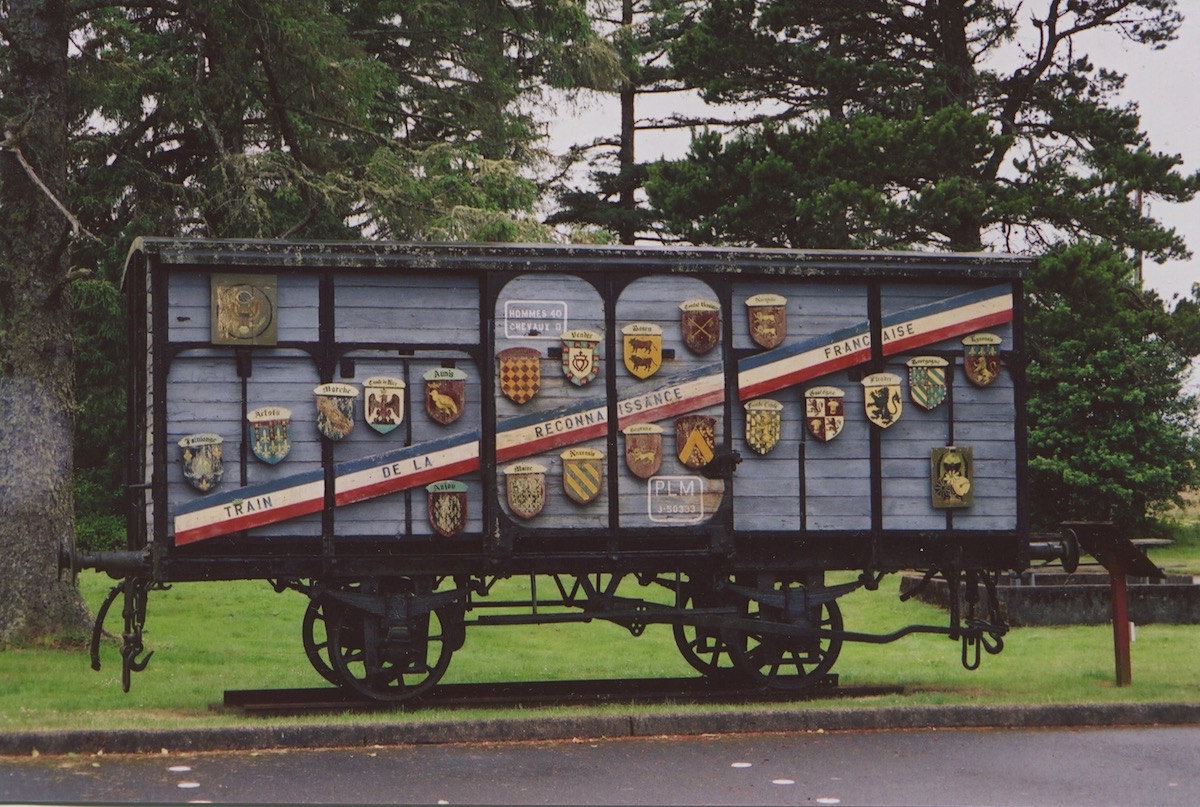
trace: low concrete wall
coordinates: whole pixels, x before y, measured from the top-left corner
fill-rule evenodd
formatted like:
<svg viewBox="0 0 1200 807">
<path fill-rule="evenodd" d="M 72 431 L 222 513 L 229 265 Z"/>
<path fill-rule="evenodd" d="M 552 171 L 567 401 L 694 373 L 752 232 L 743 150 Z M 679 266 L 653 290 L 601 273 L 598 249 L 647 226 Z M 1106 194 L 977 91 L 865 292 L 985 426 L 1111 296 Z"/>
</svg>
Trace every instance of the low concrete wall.
<svg viewBox="0 0 1200 807">
<path fill-rule="evenodd" d="M 1012 626 L 1081 624 L 1086 625 L 1110 624 L 1112 620 L 1110 580 L 1107 574 L 1086 573 L 1064 574 L 1027 572 L 1002 578 L 996 592 Z M 1200 624 L 1200 586 L 1191 576 L 1169 575 L 1166 581 L 1132 577 L 1127 580 L 1129 617 L 1136 624 Z M 915 598 L 946 608 L 948 604 L 948 585 L 940 578 L 930 582 Z M 900 581 L 900 592 L 906 593 L 915 587 L 921 578 L 906 574 Z M 987 613 L 987 593 L 980 587 L 979 613 Z"/>
</svg>

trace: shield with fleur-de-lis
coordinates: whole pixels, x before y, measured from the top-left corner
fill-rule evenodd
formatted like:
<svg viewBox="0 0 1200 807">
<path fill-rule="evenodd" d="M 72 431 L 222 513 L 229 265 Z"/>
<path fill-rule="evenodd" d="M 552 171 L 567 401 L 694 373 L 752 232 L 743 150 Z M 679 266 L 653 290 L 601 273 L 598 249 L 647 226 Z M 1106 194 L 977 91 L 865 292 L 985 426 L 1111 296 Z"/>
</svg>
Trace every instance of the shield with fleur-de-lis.
<svg viewBox="0 0 1200 807">
<path fill-rule="evenodd" d="M 977 333 L 965 337 L 962 341 L 964 348 L 964 370 L 969 381 L 976 386 L 981 387 L 989 386 L 999 377 L 1000 365 L 999 349 L 1002 339 L 997 335 L 989 333 Z"/>
<path fill-rule="evenodd" d="M 782 413 L 783 406 L 779 401 L 768 399 L 754 399 L 746 403 L 745 440 L 752 450 L 761 455 L 769 453 L 778 443 L 781 437 Z"/>
<path fill-rule="evenodd" d="M 437 534 L 449 538 L 462 532 L 467 522 L 467 493 L 468 487 L 465 483 L 455 480 L 445 480 L 426 485 L 429 519 L 432 527 Z"/>
<path fill-rule="evenodd" d="M 786 298 L 777 294 L 756 294 L 746 299 L 750 335 L 754 342 L 764 348 L 770 349 L 782 344 L 787 334 Z"/>
<path fill-rule="evenodd" d="M 564 334 L 562 340 L 562 366 L 565 377 L 576 386 L 585 386 L 597 377 L 600 367 L 600 358 L 597 351 L 602 335 L 593 331 L 582 329 L 572 329 Z"/>
<path fill-rule="evenodd" d="M 406 385 L 403 380 L 382 376 L 369 377 L 363 381 L 364 403 L 363 412 L 366 423 L 374 430 L 382 434 L 387 434 L 399 426 L 404 416 L 404 392 Z"/>
<path fill-rule="evenodd" d="M 844 400 L 845 392 L 840 388 L 829 386 L 819 386 L 808 389 L 805 395 L 805 422 L 807 431 L 820 441 L 830 441 L 842 431 L 844 424 Z"/>
<path fill-rule="evenodd" d="M 430 418 L 441 425 L 447 425 L 457 420 L 464 410 L 466 394 L 466 373 L 462 370 L 454 368 L 435 368 L 424 373 L 425 411 Z"/>
<path fill-rule="evenodd" d="M 255 409 L 247 413 L 248 432 L 249 444 L 252 452 L 258 459 L 271 465 L 275 465 L 284 459 L 290 450 L 290 427 L 291 411 L 287 408 L 275 406 L 263 406 Z"/>
<path fill-rule="evenodd" d="M 625 458 L 628 469 L 638 478 L 648 479 L 660 470 L 663 457 L 663 428 L 656 424 L 644 423 L 630 426 L 624 429 L 625 441 Z"/>
<path fill-rule="evenodd" d="M 709 352 L 719 343 L 721 326 L 720 319 L 720 305 L 715 301 L 707 299 L 692 299 L 680 304 L 682 337 L 685 344 L 694 354 L 702 355 Z"/>
<path fill-rule="evenodd" d="M 587 504 L 597 499 L 603 487 L 604 479 L 604 452 L 589 448 L 570 448 L 560 455 L 562 461 L 563 489 L 568 498 L 579 504 Z"/>
<path fill-rule="evenodd" d="M 888 428 L 899 420 L 903 407 L 901 395 L 901 377 L 892 373 L 873 373 L 863 378 L 861 382 L 864 387 L 864 403 L 867 419 L 881 428 Z"/>
<path fill-rule="evenodd" d="M 533 398 L 540 389 L 540 364 L 541 354 L 537 349 L 528 347 L 513 347 L 497 353 L 497 361 L 500 389 L 504 395 L 517 404 L 524 404 Z"/>
<path fill-rule="evenodd" d="M 715 457 L 715 418 L 703 415 L 688 415 L 675 419 L 676 439 L 676 454 L 681 463 L 690 468 L 698 469 L 708 464 Z"/>
<path fill-rule="evenodd" d="M 546 466 L 537 463 L 525 462 L 518 462 L 505 467 L 503 471 L 506 481 L 506 500 L 512 513 L 523 519 L 531 519 L 540 513 L 545 504 L 546 498 L 545 482 Z"/>
<path fill-rule="evenodd" d="M 652 323 L 632 323 L 622 328 L 624 365 L 633 376 L 640 379 L 647 379 L 661 368 L 663 359 L 662 342 L 662 327 Z"/>
<path fill-rule="evenodd" d="M 313 390 L 316 398 L 317 414 L 316 423 L 319 433 L 331 440 L 341 440 L 353 430 L 354 422 L 355 400 L 359 394 L 358 388 L 342 383 L 329 383 L 320 385 Z"/>
<path fill-rule="evenodd" d="M 184 478 L 191 486 L 204 493 L 211 490 L 219 484 L 223 476 L 222 436 L 212 433 L 200 433 L 186 436 L 178 442 L 181 452 Z"/>
<path fill-rule="evenodd" d="M 926 410 L 932 410 L 942 403 L 946 398 L 947 393 L 945 368 L 949 365 L 947 360 L 937 356 L 917 356 L 907 361 L 910 398 L 919 407 Z"/>
</svg>

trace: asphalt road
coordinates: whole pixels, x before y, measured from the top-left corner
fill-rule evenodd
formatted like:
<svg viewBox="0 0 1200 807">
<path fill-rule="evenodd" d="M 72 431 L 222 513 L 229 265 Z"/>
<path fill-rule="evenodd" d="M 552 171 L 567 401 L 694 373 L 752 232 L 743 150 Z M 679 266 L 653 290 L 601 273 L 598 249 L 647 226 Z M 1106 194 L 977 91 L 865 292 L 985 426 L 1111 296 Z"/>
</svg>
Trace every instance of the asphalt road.
<svg viewBox="0 0 1200 807">
<path fill-rule="evenodd" d="M 1200 727 L 1102 729 L 977 729 L 819 732 L 372 747 L 352 749 L 17 757 L 0 758 L 0 803 L 165 802 L 467 804 L 593 804 L 982 805 L 1179 806 L 1200 804 Z"/>
</svg>

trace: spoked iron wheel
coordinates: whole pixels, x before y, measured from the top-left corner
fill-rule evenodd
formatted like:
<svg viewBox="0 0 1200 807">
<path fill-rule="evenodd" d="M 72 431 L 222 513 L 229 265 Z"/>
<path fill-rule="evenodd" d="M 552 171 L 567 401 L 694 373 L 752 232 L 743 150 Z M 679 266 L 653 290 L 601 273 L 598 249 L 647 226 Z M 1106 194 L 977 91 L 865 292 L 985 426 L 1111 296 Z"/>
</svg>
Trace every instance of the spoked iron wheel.
<svg viewBox="0 0 1200 807">
<path fill-rule="evenodd" d="M 349 607 L 339 607 L 328 613 L 329 651 L 334 669 L 343 684 L 365 696 L 380 701 L 398 702 L 414 698 L 434 687 L 447 670 L 453 650 L 443 619 L 454 619 L 436 611 L 414 619 L 404 635 L 386 635 L 381 617 Z"/>
<path fill-rule="evenodd" d="M 821 631 L 822 635 L 790 636 L 762 631 L 728 631 L 725 636 L 733 662 L 755 685 L 784 690 L 797 691 L 818 684 L 836 661 L 843 643 L 838 635 L 844 627 L 840 608 L 835 599 L 808 607 L 806 616 L 791 619 L 790 623 Z M 783 621 L 783 609 L 750 600 L 743 616 L 776 622 Z"/>
<path fill-rule="evenodd" d="M 313 667 L 325 680 L 341 687 L 345 683 L 333 667 L 329 651 L 330 642 L 326 616 L 327 611 L 337 606 L 314 598 L 309 603 L 304 615 L 302 625 L 302 637 L 305 654 Z"/>
<path fill-rule="evenodd" d="M 706 677 L 718 682 L 731 683 L 743 678 L 741 670 L 735 665 L 719 629 L 714 627 L 686 624 L 674 624 L 673 631 L 675 642 L 684 659 L 695 669 Z M 720 595 L 711 589 L 690 583 L 684 586 L 679 604 L 684 609 L 708 608 L 731 604 L 731 599 Z"/>
</svg>

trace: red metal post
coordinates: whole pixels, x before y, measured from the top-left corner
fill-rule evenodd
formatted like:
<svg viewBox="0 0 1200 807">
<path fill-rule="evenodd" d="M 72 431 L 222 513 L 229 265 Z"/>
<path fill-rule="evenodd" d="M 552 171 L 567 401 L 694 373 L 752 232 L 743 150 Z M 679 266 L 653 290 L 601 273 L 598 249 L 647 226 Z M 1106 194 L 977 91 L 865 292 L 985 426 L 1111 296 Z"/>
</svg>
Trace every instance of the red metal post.
<svg viewBox="0 0 1200 807">
<path fill-rule="evenodd" d="M 1112 602 L 1114 645 L 1116 668 L 1116 683 L 1118 687 L 1127 686 L 1131 684 L 1131 653 L 1130 648 L 1131 640 L 1128 613 L 1127 592 L 1127 577 L 1124 570 L 1110 570 L 1110 582 Z"/>
</svg>

